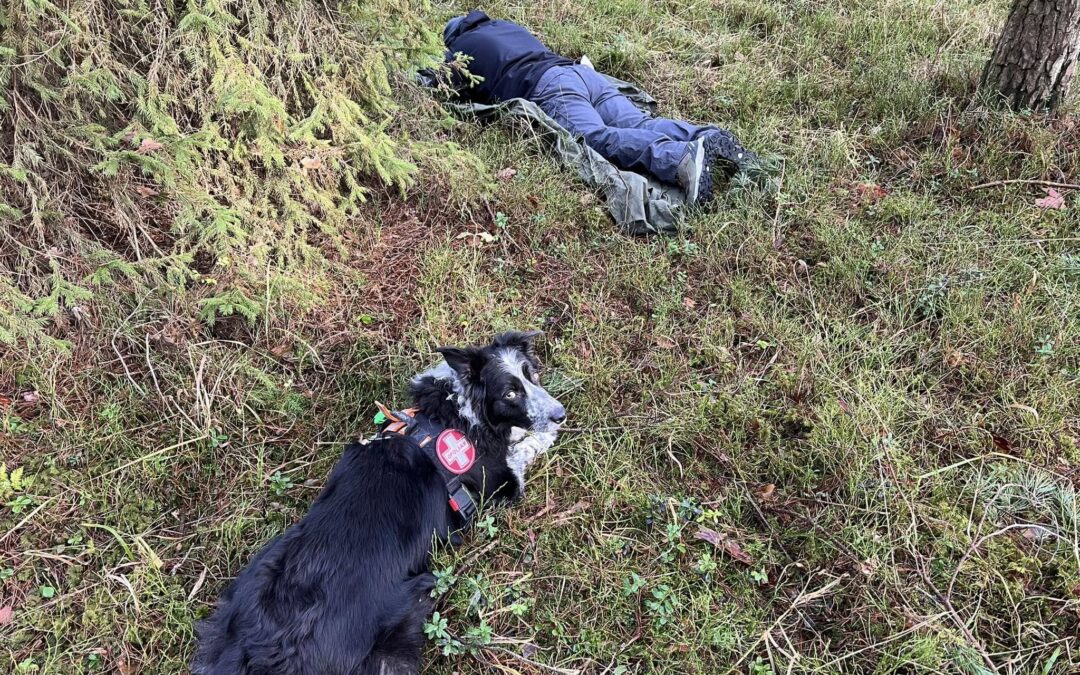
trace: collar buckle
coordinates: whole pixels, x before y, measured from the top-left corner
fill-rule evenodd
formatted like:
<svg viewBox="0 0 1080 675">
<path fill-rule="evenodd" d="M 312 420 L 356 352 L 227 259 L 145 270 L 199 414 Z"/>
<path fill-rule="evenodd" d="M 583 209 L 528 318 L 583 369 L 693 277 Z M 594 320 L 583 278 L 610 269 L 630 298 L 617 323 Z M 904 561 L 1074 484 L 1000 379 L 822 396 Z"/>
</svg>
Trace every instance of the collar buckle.
<svg viewBox="0 0 1080 675">
<path fill-rule="evenodd" d="M 472 496 L 467 488 L 463 485 L 459 485 L 455 491 L 451 494 L 448 502 L 451 509 L 460 515 L 466 523 L 471 523 L 477 512 L 477 506 Z"/>
</svg>

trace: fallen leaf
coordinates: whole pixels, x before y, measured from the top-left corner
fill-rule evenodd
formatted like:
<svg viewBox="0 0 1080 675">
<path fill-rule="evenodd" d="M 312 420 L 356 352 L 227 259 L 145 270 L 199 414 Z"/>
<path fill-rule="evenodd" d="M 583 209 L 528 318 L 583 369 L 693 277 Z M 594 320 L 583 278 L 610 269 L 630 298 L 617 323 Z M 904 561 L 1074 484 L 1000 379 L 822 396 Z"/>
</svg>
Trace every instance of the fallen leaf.
<svg viewBox="0 0 1080 675">
<path fill-rule="evenodd" d="M 582 208 L 587 208 L 595 203 L 596 199 L 595 195 L 590 192 L 586 192 L 581 194 L 579 198 L 579 203 Z"/>
<path fill-rule="evenodd" d="M 191 602 L 193 598 L 195 598 L 205 581 L 208 569 L 205 565 L 192 588 L 187 597 L 188 602 Z"/>
<path fill-rule="evenodd" d="M 856 190 L 861 200 L 871 203 L 875 203 L 889 194 L 882 186 L 873 183 L 861 183 L 856 186 Z"/>
<path fill-rule="evenodd" d="M 576 503 L 566 510 L 556 515 L 552 523 L 554 526 L 562 523 L 569 519 L 569 517 L 591 506 L 590 502 L 582 500 Z"/>
<path fill-rule="evenodd" d="M 838 397 L 838 404 L 842 411 L 851 416 L 852 411 L 850 406 L 848 402 L 842 397 Z"/>
<path fill-rule="evenodd" d="M 676 347 L 675 343 L 669 339 L 664 337 L 656 337 L 656 343 L 660 348 L 670 350 Z"/>
<path fill-rule="evenodd" d="M 1054 533 L 1050 530 L 1041 526 L 1034 526 L 1032 527 L 1024 528 L 1021 534 L 1027 540 L 1035 542 L 1041 542 L 1051 538 Z"/>
<path fill-rule="evenodd" d="M 1046 209 L 1065 209 L 1065 201 L 1063 195 L 1053 188 L 1046 188 L 1047 197 L 1038 199 L 1034 202 L 1035 206 Z"/>
<path fill-rule="evenodd" d="M 949 350 L 945 356 L 945 362 L 949 367 L 954 368 L 958 367 L 964 364 L 966 361 L 964 354 L 956 350 Z"/>
<path fill-rule="evenodd" d="M 512 180 L 518 173 L 516 169 L 509 167 L 507 167 L 500 170 L 496 173 L 496 177 L 498 181 L 505 182 Z"/>
<path fill-rule="evenodd" d="M 529 203 L 535 207 L 539 206 L 540 202 L 539 198 L 535 195 L 530 194 L 526 198 Z"/>
<path fill-rule="evenodd" d="M 538 651 L 538 647 L 531 643 L 526 642 L 521 646 L 522 655 L 526 658 L 532 658 Z"/>
<path fill-rule="evenodd" d="M 300 162 L 302 169 L 307 170 L 316 170 L 322 167 L 322 163 L 320 158 L 314 156 L 312 157 L 306 157 L 301 159 Z"/>
<path fill-rule="evenodd" d="M 147 198 L 155 196 L 159 194 L 159 192 L 153 188 L 148 186 L 144 186 L 140 185 L 135 188 L 137 193 L 144 198 Z"/>
<path fill-rule="evenodd" d="M 774 497 L 775 489 L 775 485 L 770 483 L 765 485 L 758 491 L 758 495 L 760 499 L 766 501 L 770 500 Z"/>
<path fill-rule="evenodd" d="M 742 549 L 738 543 L 728 535 L 705 527 L 699 527 L 696 537 L 706 541 L 723 551 L 730 557 L 735 560 L 746 565 L 752 565 L 753 561 Z"/>
<path fill-rule="evenodd" d="M 477 232 L 463 232 L 457 235 L 456 239 L 465 241 L 468 245 L 476 247 L 486 243 L 491 243 L 497 240 L 496 236 L 484 231 Z"/>
<path fill-rule="evenodd" d="M 1012 449 L 1011 443 L 1004 437 L 997 434 L 991 434 L 994 447 L 1004 453 L 1010 453 Z"/>
<path fill-rule="evenodd" d="M 0 625 L 5 625 L 11 622 L 13 613 L 13 606 L 6 606 L 1 608 L 0 609 Z"/>
<path fill-rule="evenodd" d="M 285 344 L 281 344 L 270 349 L 270 352 L 276 357 L 281 358 L 290 351 L 292 345 Z"/>
<path fill-rule="evenodd" d="M 9 397 L 0 394 L 0 409 L 6 408 L 12 404 L 13 400 Z"/>
<path fill-rule="evenodd" d="M 696 307 L 697 303 L 693 299 L 689 297 L 685 297 L 683 301 L 684 308 L 688 310 L 692 310 Z"/>
<path fill-rule="evenodd" d="M 142 140 L 137 151 L 141 154 L 148 154 L 156 151 L 164 147 L 161 143 L 151 138 L 147 137 Z"/>
</svg>

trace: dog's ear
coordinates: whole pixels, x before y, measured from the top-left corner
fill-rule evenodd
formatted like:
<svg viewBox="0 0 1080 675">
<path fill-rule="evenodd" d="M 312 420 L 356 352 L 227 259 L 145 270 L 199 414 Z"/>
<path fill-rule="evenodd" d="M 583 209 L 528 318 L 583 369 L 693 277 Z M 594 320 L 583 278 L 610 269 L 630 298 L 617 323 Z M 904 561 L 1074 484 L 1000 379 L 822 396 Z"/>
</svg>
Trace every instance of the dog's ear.
<svg viewBox="0 0 1080 675">
<path fill-rule="evenodd" d="M 471 381 L 477 377 L 486 363 L 486 356 L 483 350 L 473 347 L 441 347 L 436 350 L 443 356 L 447 364 L 465 381 Z"/>
<path fill-rule="evenodd" d="M 500 334 L 495 337 L 493 342 L 493 346 L 498 347 L 509 347 L 517 349 L 530 356 L 534 355 L 534 340 L 539 336 L 543 334 L 542 331 L 534 331 L 520 332 L 512 331 Z"/>
</svg>

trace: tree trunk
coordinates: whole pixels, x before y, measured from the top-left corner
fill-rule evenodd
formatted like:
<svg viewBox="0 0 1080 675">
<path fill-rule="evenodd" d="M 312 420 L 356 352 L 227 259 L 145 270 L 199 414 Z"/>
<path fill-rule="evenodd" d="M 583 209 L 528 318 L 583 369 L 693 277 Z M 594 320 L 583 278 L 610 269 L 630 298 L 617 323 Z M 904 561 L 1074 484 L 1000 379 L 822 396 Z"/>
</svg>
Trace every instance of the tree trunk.
<svg viewBox="0 0 1080 675">
<path fill-rule="evenodd" d="M 1013 0 L 1013 6 L 993 53 L 983 73 L 982 86 L 986 91 L 997 91 L 1014 110 L 1054 108 L 1063 102 L 1077 67 L 1077 60 L 1080 55 L 1080 0 Z"/>
</svg>

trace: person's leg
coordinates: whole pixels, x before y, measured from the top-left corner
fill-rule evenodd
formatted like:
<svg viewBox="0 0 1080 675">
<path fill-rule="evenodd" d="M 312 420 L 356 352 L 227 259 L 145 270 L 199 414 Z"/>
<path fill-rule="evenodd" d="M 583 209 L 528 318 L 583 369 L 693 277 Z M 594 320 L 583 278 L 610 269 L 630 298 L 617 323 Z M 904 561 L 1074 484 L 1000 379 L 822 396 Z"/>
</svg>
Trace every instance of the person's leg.
<svg viewBox="0 0 1080 675">
<path fill-rule="evenodd" d="M 687 154 L 690 143 L 673 139 L 658 131 L 646 128 L 620 128 L 608 125 L 595 107 L 588 85 L 577 68 L 557 66 L 544 74 L 530 98 L 558 123 L 572 133 L 582 135 L 589 146 L 621 169 L 647 172 L 666 182 L 678 184 L 677 172 L 679 163 Z"/>
<path fill-rule="evenodd" d="M 591 69 L 578 67 L 575 69 L 585 82 L 589 90 L 593 105 L 607 126 L 620 128 L 643 129 L 657 132 L 677 141 L 693 141 L 712 131 L 719 130 L 713 126 L 698 126 L 685 121 L 654 117 L 636 106 L 613 86 L 600 74 Z"/>
<path fill-rule="evenodd" d="M 757 157 L 745 149 L 731 131 L 710 125 L 700 126 L 680 120 L 653 117 L 636 107 L 601 75 L 593 70 L 581 68 L 578 72 L 588 87 L 594 107 L 609 127 L 644 129 L 661 133 L 676 141 L 694 141 L 708 137 L 710 141 L 707 155 L 710 162 L 718 159 L 723 161 L 723 169 L 729 176 L 742 169 L 749 160 Z"/>
</svg>

